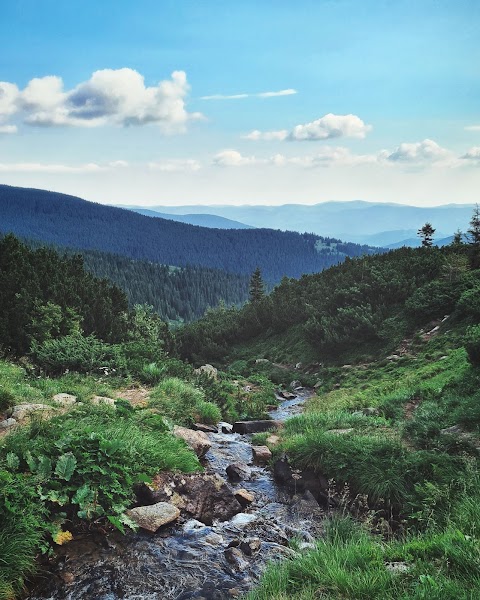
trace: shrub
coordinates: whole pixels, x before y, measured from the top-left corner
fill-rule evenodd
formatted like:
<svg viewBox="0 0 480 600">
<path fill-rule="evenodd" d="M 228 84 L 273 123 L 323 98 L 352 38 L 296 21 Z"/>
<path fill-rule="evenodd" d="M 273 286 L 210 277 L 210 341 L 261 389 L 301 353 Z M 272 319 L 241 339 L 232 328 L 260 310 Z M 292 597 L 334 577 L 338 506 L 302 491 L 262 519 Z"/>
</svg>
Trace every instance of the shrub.
<svg viewBox="0 0 480 600">
<path fill-rule="evenodd" d="M 480 318 L 480 287 L 476 287 L 465 291 L 460 297 L 457 303 L 457 308 L 461 314 L 472 317 L 478 321 Z"/>
<path fill-rule="evenodd" d="M 0 388 L 0 413 L 6 410 L 11 407 L 15 404 L 15 398 L 13 394 L 8 390 Z"/>
<path fill-rule="evenodd" d="M 222 416 L 221 412 L 218 406 L 211 402 L 202 400 L 198 402 L 195 406 L 195 415 L 200 422 L 208 424 L 217 424 L 221 420 Z"/>
<path fill-rule="evenodd" d="M 66 371 L 76 371 L 82 373 L 86 373 L 99 370 L 125 372 L 125 359 L 118 345 L 107 344 L 98 339 L 93 335 L 85 336 L 77 333 L 64 337 L 47 340 L 41 344 L 33 343 L 31 348 L 33 360 L 37 366 L 51 374 L 59 374 Z"/>
<path fill-rule="evenodd" d="M 176 377 L 170 377 L 165 379 L 154 388 L 150 397 L 149 405 L 154 408 L 158 409 L 161 413 L 176 423 L 190 425 L 194 420 L 195 409 L 201 402 L 205 402 L 205 396 L 202 391 L 190 384 Z"/>
<path fill-rule="evenodd" d="M 475 325 L 467 328 L 464 343 L 465 341 L 465 348 L 467 352 L 469 360 L 472 366 L 476 367 L 480 366 L 480 325 Z"/>
</svg>

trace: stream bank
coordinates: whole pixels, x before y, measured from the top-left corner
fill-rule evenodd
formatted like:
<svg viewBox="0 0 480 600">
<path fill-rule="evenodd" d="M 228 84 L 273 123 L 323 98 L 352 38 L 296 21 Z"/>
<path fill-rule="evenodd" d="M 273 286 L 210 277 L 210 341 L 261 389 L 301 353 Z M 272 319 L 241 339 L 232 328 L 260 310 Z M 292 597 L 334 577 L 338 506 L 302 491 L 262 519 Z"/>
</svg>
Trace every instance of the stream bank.
<svg viewBox="0 0 480 600">
<path fill-rule="evenodd" d="M 218 522 L 208 525 L 195 520 L 182 518 L 174 525 L 165 527 L 155 534 L 141 531 L 123 536 L 116 532 L 105 535 L 96 534 L 77 538 L 59 549 L 55 569 L 39 578 L 29 596 L 28 600 L 185 600 L 192 598 L 219 600 L 240 596 L 251 589 L 269 560 L 292 556 L 292 551 L 288 546 L 288 540 L 295 537 L 298 547 L 309 547 L 315 536 L 321 534 L 323 511 L 310 493 L 294 495 L 288 487 L 278 484 L 269 469 L 252 463 L 251 436 L 234 433 L 207 433 L 212 445 L 204 460 L 205 472 L 224 479 L 235 491 L 241 488 L 254 496 L 254 501 L 228 521 Z M 300 412 L 303 404 L 313 393 L 309 390 L 302 389 L 295 398 L 281 401 L 280 405 L 269 414 L 273 420 L 280 421 Z M 251 476 L 235 485 L 227 481 L 226 468 L 233 463 L 248 464 Z"/>
</svg>

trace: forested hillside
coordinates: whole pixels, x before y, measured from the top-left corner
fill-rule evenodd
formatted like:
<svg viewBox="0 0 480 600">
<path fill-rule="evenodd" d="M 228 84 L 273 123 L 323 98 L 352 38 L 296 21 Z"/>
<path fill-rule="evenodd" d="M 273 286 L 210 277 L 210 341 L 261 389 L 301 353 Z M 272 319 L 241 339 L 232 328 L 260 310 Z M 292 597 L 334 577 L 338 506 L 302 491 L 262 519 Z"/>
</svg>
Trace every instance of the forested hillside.
<svg viewBox="0 0 480 600">
<path fill-rule="evenodd" d="M 151 218 L 126 210 L 85 201 L 78 198 L 48 191 L 6 186 L 2 185 L 0 189 L 0 230 L 4 233 L 11 232 L 21 237 L 81 250 L 92 249 L 175 266 L 195 265 L 224 270 L 231 273 L 250 274 L 258 267 L 262 269 L 265 279 L 270 282 L 277 282 L 284 276 L 297 277 L 305 273 L 317 272 L 340 262 L 347 256 L 358 256 L 374 250 L 366 246 L 339 243 L 335 240 L 308 234 L 275 231 L 270 229 L 226 230 L 203 228 L 167 220 Z"/>
<path fill-rule="evenodd" d="M 123 290 L 131 307 L 137 304 L 147 304 L 153 307 L 162 319 L 172 322 L 188 322 L 203 316 L 206 310 L 217 306 L 221 303 L 228 305 L 242 305 L 248 297 L 249 276 L 198 266 L 173 267 L 143 260 L 135 260 L 122 256 L 94 250 L 78 250 L 49 245 L 50 248 L 68 256 L 82 255 L 85 269 L 96 277 L 109 280 Z M 34 249 L 43 248 L 44 243 L 25 239 L 24 244 Z"/>
<path fill-rule="evenodd" d="M 179 331 L 179 344 L 183 356 L 191 360 L 206 361 L 221 361 L 228 357 L 252 356 L 255 351 L 269 359 L 293 361 L 308 359 L 319 361 L 335 362 L 339 356 L 344 362 L 355 356 L 377 352 L 381 348 L 393 348 L 417 324 L 440 318 L 452 312 L 459 301 L 458 310 L 474 310 L 475 293 L 480 294 L 480 271 L 469 267 L 478 260 L 471 255 L 475 246 L 461 243 L 440 248 L 432 247 L 415 249 L 403 248 L 383 254 L 351 260 L 315 275 L 306 275 L 298 280 L 285 279 L 267 296 L 240 309 L 222 309 L 208 315 L 203 319 Z"/>
</svg>

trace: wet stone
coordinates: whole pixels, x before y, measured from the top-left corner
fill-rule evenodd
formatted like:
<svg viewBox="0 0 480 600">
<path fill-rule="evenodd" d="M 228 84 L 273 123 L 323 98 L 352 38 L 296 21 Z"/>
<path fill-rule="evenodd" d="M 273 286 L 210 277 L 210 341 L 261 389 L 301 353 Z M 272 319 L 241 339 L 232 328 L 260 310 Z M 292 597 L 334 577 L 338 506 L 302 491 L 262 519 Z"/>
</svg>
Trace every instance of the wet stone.
<svg viewBox="0 0 480 600">
<path fill-rule="evenodd" d="M 228 476 L 231 481 L 236 482 L 243 480 L 250 480 L 252 472 L 250 468 L 244 463 L 239 462 L 237 463 L 233 463 L 226 468 L 226 472 Z"/>
</svg>

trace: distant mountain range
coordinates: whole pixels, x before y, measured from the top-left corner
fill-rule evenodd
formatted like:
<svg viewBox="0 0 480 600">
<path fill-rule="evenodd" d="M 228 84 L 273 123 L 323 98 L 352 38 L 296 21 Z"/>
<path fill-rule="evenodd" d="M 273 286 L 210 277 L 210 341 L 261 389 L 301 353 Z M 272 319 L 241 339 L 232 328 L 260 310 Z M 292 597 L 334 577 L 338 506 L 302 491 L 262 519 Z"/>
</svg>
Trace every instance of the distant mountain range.
<svg viewBox="0 0 480 600">
<path fill-rule="evenodd" d="M 193 225 L 211 228 L 224 229 L 253 229 L 254 227 L 236 221 L 212 214 L 196 214 L 174 215 L 159 212 L 147 209 L 128 207 L 130 210 L 146 216 L 166 219 Z"/>
<path fill-rule="evenodd" d="M 428 220 L 436 230 L 435 240 L 441 240 L 450 236 L 458 229 L 466 231 L 472 213 L 473 205 L 457 205 L 453 204 L 433 207 L 422 207 L 388 203 L 375 203 L 363 201 L 349 201 L 347 202 L 328 202 L 312 205 L 290 204 L 279 206 L 252 205 L 232 206 L 209 205 L 187 206 L 159 206 L 147 207 L 152 211 L 158 211 L 176 218 L 187 215 L 191 218 L 193 212 L 197 215 L 215 215 L 260 228 L 270 228 L 327 235 L 347 241 L 374 246 L 393 247 L 400 245 L 418 245 L 417 231 Z"/>
<path fill-rule="evenodd" d="M 0 185 L 0 233 L 11 232 L 23 238 L 84 250 L 96 250 L 173 266 L 193 265 L 223 270 L 227 272 L 248 275 L 258 266 L 269 283 L 278 282 L 283 276 L 298 277 L 305 273 L 313 273 L 343 261 L 346 256 L 357 256 L 378 251 L 370 247 L 309 234 L 263 229 L 214 229 L 186 224 L 160 218 L 151 218 L 132 211 L 86 201 L 76 197 L 48 191 Z"/>
</svg>

